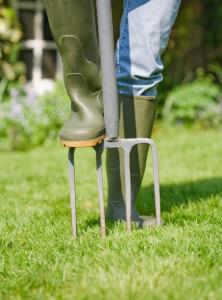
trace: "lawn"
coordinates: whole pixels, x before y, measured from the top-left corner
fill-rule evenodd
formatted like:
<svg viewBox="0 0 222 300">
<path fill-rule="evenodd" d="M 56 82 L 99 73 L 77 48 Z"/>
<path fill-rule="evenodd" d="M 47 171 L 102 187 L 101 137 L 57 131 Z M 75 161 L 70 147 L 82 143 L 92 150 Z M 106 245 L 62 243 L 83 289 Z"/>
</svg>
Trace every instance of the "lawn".
<svg viewBox="0 0 222 300">
<path fill-rule="evenodd" d="M 56 143 L 46 145 L 30 151 L 13 153 L 0 152 L 0 299 L 8 300 L 27 299 L 37 300 L 58 299 L 102 299 L 136 299 L 140 300 L 157 299 L 199 299 L 222 300 L 222 130 L 187 130 L 180 128 L 165 128 L 161 126 L 155 130 L 154 136 L 159 148 L 162 212 L 165 223 L 163 227 L 143 230 L 135 230 L 130 234 L 126 234 L 123 224 L 108 224 L 108 237 L 102 240 L 99 236 L 95 163 L 93 151 L 89 149 L 78 151 L 77 173 L 79 240 L 73 240 L 70 231 L 69 191 L 67 174 L 66 151 Z M 149 161 L 144 183 L 139 198 L 138 207 L 142 214 L 151 214 L 153 210 L 152 198 L 153 199 L 151 170 Z"/>
</svg>

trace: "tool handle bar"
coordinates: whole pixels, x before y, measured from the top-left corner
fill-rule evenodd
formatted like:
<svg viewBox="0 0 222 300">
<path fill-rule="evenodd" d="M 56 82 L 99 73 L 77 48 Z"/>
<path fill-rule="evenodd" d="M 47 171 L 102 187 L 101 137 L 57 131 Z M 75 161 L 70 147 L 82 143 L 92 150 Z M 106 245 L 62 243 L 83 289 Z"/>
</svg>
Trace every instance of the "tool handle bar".
<svg viewBox="0 0 222 300">
<path fill-rule="evenodd" d="M 108 140 L 112 140 L 117 138 L 119 130 L 118 126 L 119 122 L 118 97 L 117 92 L 117 86 L 115 73 L 116 73 L 115 63 L 113 29 L 112 8 L 111 4 L 111 0 L 97 0 L 96 2 L 98 23 L 98 27 L 100 50 L 101 65 L 102 75 L 103 99 L 104 111 L 104 115 L 106 131 L 106 135 Z"/>
</svg>

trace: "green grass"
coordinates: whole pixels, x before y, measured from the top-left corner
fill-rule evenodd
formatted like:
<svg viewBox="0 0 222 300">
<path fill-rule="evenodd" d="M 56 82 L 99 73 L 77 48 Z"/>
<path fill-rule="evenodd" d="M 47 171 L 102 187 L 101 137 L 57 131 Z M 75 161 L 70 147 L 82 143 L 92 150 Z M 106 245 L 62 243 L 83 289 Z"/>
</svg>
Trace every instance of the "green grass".
<svg viewBox="0 0 222 300">
<path fill-rule="evenodd" d="M 166 224 L 162 227 L 144 230 L 134 230 L 130 235 L 126 235 L 123 224 L 109 224 L 107 239 L 101 240 L 99 234 L 94 153 L 90 150 L 77 151 L 77 173 L 79 240 L 73 240 L 70 233 L 69 191 L 67 177 L 66 150 L 55 143 L 24 153 L 0 152 L 0 299 L 44 299 L 97 299 L 137 299 L 141 300 L 154 299 L 209 299 L 222 299 L 222 145 L 222 132 L 218 130 L 194 131 L 175 128 L 160 128 L 154 135 L 159 148 L 162 207 L 162 214 Z M 143 214 L 151 214 L 153 209 L 152 198 L 151 171 L 148 167 L 139 199 L 138 207 Z"/>
</svg>

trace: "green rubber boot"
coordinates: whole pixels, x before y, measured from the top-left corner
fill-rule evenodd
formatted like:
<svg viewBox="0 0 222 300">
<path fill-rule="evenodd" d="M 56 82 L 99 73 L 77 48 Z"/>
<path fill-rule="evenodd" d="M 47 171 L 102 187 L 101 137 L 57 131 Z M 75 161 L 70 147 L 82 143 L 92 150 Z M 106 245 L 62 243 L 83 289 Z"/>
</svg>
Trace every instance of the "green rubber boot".
<svg viewBox="0 0 222 300">
<path fill-rule="evenodd" d="M 139 96 L 135 97 L 119 95 L 120 109 L 120 123 L 119 134 L 121 138 L 134 138 L 138 137 L 145 138 L 150 138 L 155 117 L 156 105 L 156 101 L 154 97 L 144 96 Z M 125 198 L 124 165 L 123 153 L 121 150 L 113 149 L 107 149 L 107 168 L 108 190 L 108 198 L 107 217 L 111 220 L 126 220 Z M 130 167 L 131 171 L 131 184 L 132 206 L 132 220 L 141 226 L 144 227 L 155 224 L 155 218 L 148 218 L 145 220 L 139 215 L 135 207 L 136 198 L 142 182 L 146 164 L 148 149 L 148 145 L 138 145 L 132 149 L 131 156 L 131 163 Z"/>
<path fill-rule="evenodd" d="M 98 47 L 93 1 L 91 0 L 43 0 L 44 6 L 46 10 L 52 32 L 63 62 L 65 88 L 71 100 L 71 114 L 69 119 L 65 123 L 60 133 L 60 137 L 64 145 L 68 146 L 72 146 L 72 142 L 79 142 L 79 146 L 84 145 L 84 143 L 93 142 L 103 139 L 105 132 L 104 120 L 102 110 L 101 81 L 100 75 Z"/>
</svg>

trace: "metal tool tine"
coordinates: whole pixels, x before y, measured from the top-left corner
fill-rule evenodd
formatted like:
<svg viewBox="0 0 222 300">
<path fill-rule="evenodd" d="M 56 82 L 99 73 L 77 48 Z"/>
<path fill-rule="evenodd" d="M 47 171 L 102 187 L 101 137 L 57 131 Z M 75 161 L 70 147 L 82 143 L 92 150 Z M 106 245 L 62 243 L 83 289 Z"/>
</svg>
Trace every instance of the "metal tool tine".
<svg viewBox="0 0 222 300">
<path fill-rule="evenodd" d="M 76 199 L 75 180 L 75 167 L 74 160 L 75 152 L 75 148 L 69 148 L 68 154 L 69 172 L 70 193 L 70 203 L 71 207 L 72 223 L 72 233 L 74 238 L 78 237 L 77 236 L 77 225 L 76 206 Z"/>
<path fill-rule="evenodd" d="M 157 148 L 156 144 L 152 141 L 151 145 L 152 153 L 153 171 L 154 188 L 155 204 L 155 210 L 156 222 L 157 226 L 160 226 L 161 224 L 161 216 L 160 197 L 160 190 L 159 175 L 158 156 Z"/>
<path fill-rule="evenodd" d="M 103 181 L 102 164 L 102 160 L 103 146 L 102 144 L 95 147 L 96 155 L 97 174 L 98 193 L 99 215 L 100 213 L 100 225 L 101 237 L 105 237 L 106 233 L 105 213 L 104 203 L 103 188 Z"/>
<path fill-rule="evenodd" d="M 126 224 L 127 232 L 131 232 L 132 226 L 132 204 L 131 181 L 130 162 L 130 154 L 131 148 L 124 148 L 124 162 L 125 180 L 125 195 L 126 201 L 125 206 L 126 204 Z"/>
</svg>

